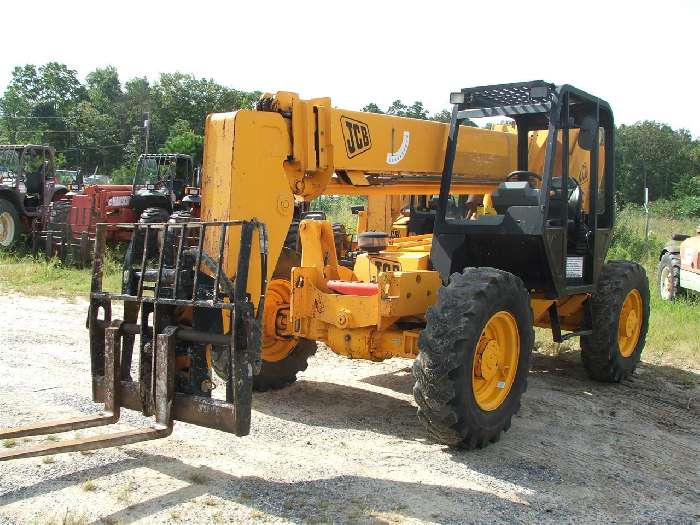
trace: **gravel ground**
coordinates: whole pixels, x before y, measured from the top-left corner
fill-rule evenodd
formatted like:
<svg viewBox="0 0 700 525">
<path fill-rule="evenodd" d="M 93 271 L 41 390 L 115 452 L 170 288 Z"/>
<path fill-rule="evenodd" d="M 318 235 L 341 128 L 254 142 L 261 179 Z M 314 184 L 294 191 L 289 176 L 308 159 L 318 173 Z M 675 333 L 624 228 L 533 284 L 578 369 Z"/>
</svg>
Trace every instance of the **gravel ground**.
<svg viewBox="0 0 700 525">
<path fill-rule="evenodd" d="M 274 393 L 255 394 L 252 435 L 242 438 L 181 423 L 168 439 L 85 454 L 77 453 L 0 463 L 0 523 L 214 523 L 259 521 L 273 523 L 324 522 L 348 523 L 651 522 L 697 523 L 700 519 L 700 377 L 696 372 L 642 364 L 634 380 L 620 385 L 592 384 L 573 355 L 534 355 L 528 393 L 510 431 L 496 444 L 475 452 L 455 451 L 430 441 L 415 417 L 409 361 L 396 359 L 379 364 L 342 359 L 321 348 L 295 386 Z M 96 412 L 89 398 L 88 339 L 84 326 L 86 303 L 0 295 L 3 334 L 0 343 L 0 427 L 13 426 L 33 421 Z M 146 421 L 138 414 L 126 410 L 119 427 L 141 426 Z M 57 439 L 74 437 L 68 432 Z"/>
</svg>

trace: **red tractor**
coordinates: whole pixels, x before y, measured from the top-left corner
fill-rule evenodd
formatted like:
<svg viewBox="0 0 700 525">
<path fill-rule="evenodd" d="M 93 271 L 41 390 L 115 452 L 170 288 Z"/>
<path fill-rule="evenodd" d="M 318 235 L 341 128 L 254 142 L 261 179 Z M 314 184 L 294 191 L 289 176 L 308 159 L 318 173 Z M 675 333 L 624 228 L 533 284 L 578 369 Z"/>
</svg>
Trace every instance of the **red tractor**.
<svg viewBox="0 0 700 525">
<path fill-rule="evenodd" d="M 199 216 L 198 171 L 193 170 L 192 157 L 180 154 L 149 154 L 139 156 L 132 185 L 87 185 L 78 192 L 66 194 L 65 198 L 52 203 L 47 227 L 39 236 L 45 247 L 47 256 L 57 255 L 64 261 L 70 256 L 78 265 L 85 265 L 90 258 L 90 251 L 98 223 L 114 224 L 140 222 L 167 222 L 173 213 L 183 215 L 182 219 Z M 129 241 L 129 232 L 115 227 L 106 229 L 107 240 L 113 243 Z M 40 240 L 33 244 L 38 247 Z"/>
<path fill-rule="evenodd" d="M 55 156 L 53 148 L 43 145 L 0 145 L 0 248 L 12 248 L 18 241 L 21 234 L 44 228 L 48 220 L 49 205 L 53 202 L 62 199 L 68 192 L 68 188 L 57 182 L 55 164 Z"/>
<path fill-rule="evenodd" d="M 694 236 L 677 234 L 673 236 L 674 244 L 666 245 L 660 255 L 657 280 L 660 297 L 664 300 L 673 301 L 678 297 L 686 295 L 687 291 L 700 292 L 700 224 Z"/>
</svg>

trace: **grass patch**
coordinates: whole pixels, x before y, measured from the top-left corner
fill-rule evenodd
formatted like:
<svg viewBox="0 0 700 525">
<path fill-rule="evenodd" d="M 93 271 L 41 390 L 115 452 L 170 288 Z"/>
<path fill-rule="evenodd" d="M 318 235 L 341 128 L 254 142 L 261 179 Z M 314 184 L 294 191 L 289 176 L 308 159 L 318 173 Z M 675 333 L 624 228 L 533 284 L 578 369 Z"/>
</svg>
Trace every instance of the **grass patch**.
<svg viewBox="0 0 700 525">
<path fill-rule="evenodd" d="M 17 443 L 16 439 L 12 438 L 8 439 L 4 439 L 2 443 L 3 447 L 8 448 L 14 447 Z"/>
<path fill-rule="evenodd" d="M 66 264 L 55 258 L 48 261 L 39 256 L 35 257 L 23 251 L 11 252 L 0 250 L 0 285 L 2 289 L 21 293 L 32 296 L 49 296 L 74 297 L 80 295 L 85 296 L 90 292 L 91 276 L 91 268 L 78 269 Z M 103 288 L 107 290 L 119 290 L 121 279 L 121 252 L 114 250 L 107 253 L 103 284 Z"/>
<path fill-rule="evenodd" d="M 79 513 L 74 511 L 66 510 L 66 513 L 62 516 L 57 518 L 55 517 L 50 518 L 43 522 L 44 525 L 87 525 L 90 521 L 88 516 L 82 513 Z"/>
<path fill-rule="evenodd" d="M 129 482 L 120 487 L 117 491 L 116 496 L 117 501 L 124 504 L 130 504 L 132 499 L 133 493 L 136 489 L 135 483 Z"/>
<path fill-rule="evenodd" d="M 671 238 L 674 233 L 694 234 L 697 223 L 696 219 L 675 220 L 652 215 L 649 220 L 649 237 L 645 240 L 645 216 L 639 208 L 630 207 L 619 213 L 612 245 L 609 252 L 609 259 L 624 259 L 636 261 L 645 267 L 649 281 L 651 301 L 650 308 L 650 320 L 643 360 L 651 363 L 700 369 L 700 296 L 691 292 L 687 298 L 680 298 L 673 302 L 667 302 L 660 299 L 657 287 L 657 272 L 659 255 L 664 246 L 672 242 Z"/>
<path fill-rule="evenodd" d="M 97 489 L 97 485 L 90 479 L 86 479 L 81 485 L 82 490 L 86 492 L 90 492 L 95 490 Z"/>
</svg>

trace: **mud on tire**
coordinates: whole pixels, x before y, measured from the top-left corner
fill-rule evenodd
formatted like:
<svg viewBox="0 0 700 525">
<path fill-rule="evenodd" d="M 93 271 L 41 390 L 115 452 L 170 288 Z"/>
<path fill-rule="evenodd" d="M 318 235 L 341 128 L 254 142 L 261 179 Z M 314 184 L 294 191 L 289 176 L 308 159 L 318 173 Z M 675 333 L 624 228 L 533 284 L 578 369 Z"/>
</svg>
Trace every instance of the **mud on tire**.
<svg viewBox="0 0 700 525">
<path fill-rule="evenodd" d="M 509 430 L 512 416 L 519 410 L 521 396 L 526 391 L 530 357 L 534 342 L 534 334 L 529 295 L 521 280 L 513 274 L 492 268 L 469 268 L 460 273 L 453 274 L 448 285 L 439 290 L 437 303 L 427 311 L 427 326 L 421 333 L 418 341 L 420 352 L 413 366 L 415 382 L 413 393 L 418 406 L 418 418 L 437 441 L 445 444 L 469 449 L 482 447 L 499 439 L 502 432 Z M 484 328 L 494 314 L 502 311 L 509 313 L 516 321 L 520 349 L 518 354 L 516 373 L 506 398 L 493 410 L 483 410 L 478 404 L 472 387 L 474 357 Z"/>
<path fill-rule="evenodd" d="M 649 290 L 646 272 L 639 264 L 627 261 L 610 261 L 604 265 L 599 277 L 596 290 L 591 299 L 593 334 L 581 337 L 581 358 L 587 373 L 593 379 L 606 382 L 619 382 L 628 377 L 633 373 L 640 359 L 645 342 L 649 319 Z M 624 301 L 630 292 L 637 289 L 642 301 L 642 311 L 641 330 L 635 348 L 629 356 L 623 356 L 620 350 L 618 334 L 620 317 Z"/>
</svg>

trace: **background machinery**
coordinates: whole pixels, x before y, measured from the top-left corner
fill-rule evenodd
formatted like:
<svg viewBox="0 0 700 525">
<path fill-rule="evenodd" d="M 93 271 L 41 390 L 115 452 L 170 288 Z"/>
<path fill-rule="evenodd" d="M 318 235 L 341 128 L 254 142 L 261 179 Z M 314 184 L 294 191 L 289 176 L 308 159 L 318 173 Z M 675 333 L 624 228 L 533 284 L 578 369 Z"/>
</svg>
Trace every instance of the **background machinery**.
<svg viewBox="0 0 700 525">
<path fill-rule="evenodd" d="M 56 179 L 55 158 L 53 147 L 38 145 L 0 145 L 0 247 L 9 248 L 17 242 L 21 234 L 43 228 L 48 219 L 48 207 L 50 203 L 63 197 L 69 190 Z"/>
<path fill-rule="evenodd" d="M 583 365 L 593 379 L 616 382 L 632 375 L 644 346 L 649 310 L 648 282 L 643 269 L 633 262 L 605 260 L 614 221 L 613 115 L 608 103 L 575 88 L 538 81 L 463 89 L 451 95 L 453 110 L 450 124 L 334 109 L 329 98 L 305 100 L 286 92 L 263 96 L 257 109 L 210 115 L 206 121 L 201 222 L 128 225 L 134 233 L 124 266 L 122 290 L 112 294 L 102 289 L 103 227 L 98 227 L 89 320 L 93 374 L 93 399 L 105 401 L 109 420 L 62 422 L 1 432 L 3 438 L 114 422 L 121 406 L 157 415 L 153 428 L 43 446 L 32 450 L 0 453 L 0 459 L 100 447 L 168 435 L 175 419 L 245 434 L 249 431 L 252 389 L 278 388 L 292 382 L 320 341 L 339 355 L 376 361 L 394 357 L 412 358 L 418 417 L 436 441 L 469 449 L 497 441 L 519 408 L 526 385 L 535 326 L 548 328 L 555 342 L 580 336 Z M 437 195 L 432 233 L 391 239 L 388 233 L 369 231 L 359 235 L 352 269 L 339 263 L 333 229 L 327 220 L 302 218 L 298 226 L 301 254 L 285 245 L 298 204 L 323 195 Z M 463 119 L 513 118 L 516 133 L 461 126 Z M 212 399 L 212 368 L 226 383 L 226 399 Z M 482 203 L 480 214 L 460 205 L 463 196 Z M 112 303 L 124 302 L 124 321 L 111 318 Z M 138 339 L 138 379 L 130 376 L 136 335 Z M 538 144 L 539 162 L 530 146 Z"/>
<path fill-rule="evenodd" d="M 178 221 L 188 220 L 199 215 L 199 195 L 198 180 L 199 170 L 194 170 L 191 156 L 182 154 L 144 154 L 139 157 L 132 184 L 92 184 L 82 185 L 79 191 L 68 192 L 50 205 L 45 229 L 36 232 L 33 244 L 35 252 L 41 246 L 49 257 L 57 255 L 63 260 L 69 259 L 82 267 L 89 262 L 95 238 L 97 223 L 113 224 L 132 223 L 137 221 L 154 223 L 166 221 L 174 214 Z M 130 232 L 113 226 L 106 229 L 106 240 L 112 243 L 127 242 L 132 238 Z"/>
<path fill-rule="evenodd" d="M 666 246 L 660 253 L 657 280 L 658 288 L 661 299 L 668 301 L 673 301 L 678 297 L 686 296 L 687 291 L 700 292 L 700 226 L 698 226 L 695 236 L 677 234 L 673 236 L 674 243 Z"/>
</svg>

